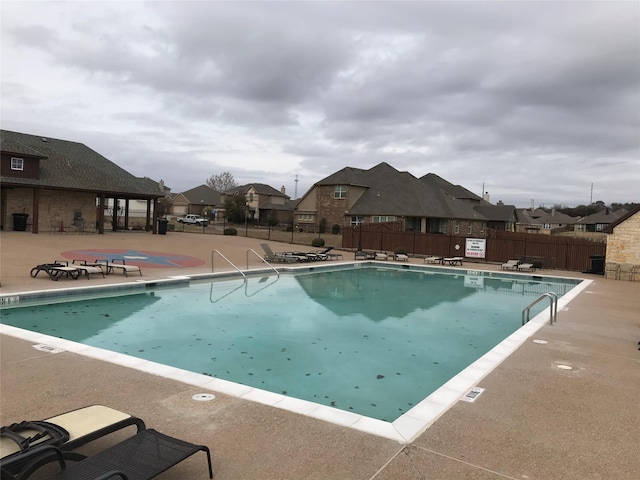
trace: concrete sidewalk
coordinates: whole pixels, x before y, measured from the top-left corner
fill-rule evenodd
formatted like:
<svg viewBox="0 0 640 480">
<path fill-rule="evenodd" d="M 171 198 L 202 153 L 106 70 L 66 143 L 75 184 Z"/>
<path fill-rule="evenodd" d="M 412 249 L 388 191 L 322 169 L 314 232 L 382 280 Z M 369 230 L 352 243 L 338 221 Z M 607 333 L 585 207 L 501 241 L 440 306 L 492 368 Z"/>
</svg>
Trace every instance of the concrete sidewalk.
<svg viewBox="0 0 640 480">
<path fill-rule="evenodd" d="M 412 443 L 408 445 L 247 400 L 216 393 L 215 401 L 195 402 L 191 396 L 203 392 L 198 387 L 70 352 L 52 354 L 33 349 L 33 343 L 6 335 L 0 336 L 0 420 L 3 425 L 25 419 L 43 418 L 89 404 L 101 403 L 143 418 L 149 427 L 211 448 L 216 479 L 352 479 L 356 480 L 453 479 L 637 479 L 640 438 L 640 417 L 637 397 L 640 387 L 640 284 L 589 276 L 594 282 L 559 314 L 557 325 L 543 327 L 534 337 L 548 343 L 528 341 L 478 385 L 486 390 L 474 403 L 458 402 Z M 165 278 L 171 275 L 211 272 L 211 251 L 216 249 L 244 269 L 249 247 L 261 252 L 259 239 L 178 233 L 164 236 L 130 232 L 101 235 L 34 235 L 23 232 L 0 232 L 0 294 L 37 290 L 68 288 L 80 284 L 126 283 L 137 279 L 118 276 L 53 282 L 45 277 L 29 278 L 29 270 L 35 265 L 59 258 L 62 252 L 77 249 L 109 248 L 169 252 L 198 257 L 206 262 L 201 266 L 187 269 L 144 269 L 142 280 Z M 197 455 L 160 476 L 165 479 L 207 478 L 205 457 Z M 86 453 L 99 450 L 123 437 L 118 435 L 95 442 Z M 274 251 L 293 249 L 291 245 L 268 242 Z M 473 269 L 499 270 L 495 265 L 473 264 Z M 585 275 L 547 271 L 537 273 L 580 277 Z M 256 268 L 260 261 L 249 258 L 249 268 Z M 216 270 L 229 269 L 216 260 Z M 561 370 L 557 365 L 570 365 L 572 370 Z"/>
</svg>

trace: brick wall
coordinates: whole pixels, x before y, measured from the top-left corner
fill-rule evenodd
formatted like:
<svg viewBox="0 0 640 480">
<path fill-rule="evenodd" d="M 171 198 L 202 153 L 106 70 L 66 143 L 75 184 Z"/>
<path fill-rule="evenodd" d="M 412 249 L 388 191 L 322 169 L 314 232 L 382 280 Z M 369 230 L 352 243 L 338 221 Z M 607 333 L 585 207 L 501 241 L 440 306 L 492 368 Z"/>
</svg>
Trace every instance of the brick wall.
<svg viewBox="0 0 640 480">
<path fill-rule="evenodd" d="M 58 230 L 62 222 L 65 227 L 73 223 L 75 209 L 80 210 L 86 224 L 90 222 L 95 225 L 96 215 L 96 196 L 92 193 L 71 192 L 52 190 L 40 190 L 40 197 L 38 229 L 40 233 L 49 232 L 54 228 Z M 5 229 L 11 230 L 13 223 L 12 213 L 29 213 L 28 224 L 33 222 L 33 190 L 29 188 L 6 189 L 6 208 L 3 208 L 3 224 Z"/>
<path fill-rule="evenodd" d="M 316 186 L 316 197 L 317 223 L 323 218 L 325 218 L 327 227 L 329 231 L 334 224 L 342 225 L 348 225 L 347 219 L 345 219 L 345 211 L 347 211 L 349 207 L 349 199 L 350 189 L 347 190 L 347 198 L 339 199 L 334 198 L 334 186 Z"/>
<path fill-rule="evenodd" d="M 640 211 L 615 227 L 613 233 L 608 235 L 607 244 L 606 261 L 620 264 L 627 263 L 635 265 L 640 265 Z M 635 279 L 640 282 L 640 277 Z"/>
</svg>

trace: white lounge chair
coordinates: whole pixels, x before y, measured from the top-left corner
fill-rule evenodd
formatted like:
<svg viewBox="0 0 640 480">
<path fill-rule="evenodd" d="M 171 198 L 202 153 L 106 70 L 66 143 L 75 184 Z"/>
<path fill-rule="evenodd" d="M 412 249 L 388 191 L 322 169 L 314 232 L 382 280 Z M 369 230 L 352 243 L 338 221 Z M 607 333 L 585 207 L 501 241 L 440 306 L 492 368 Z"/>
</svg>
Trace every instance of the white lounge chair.
<svg viewBox="0 0 640 480">
<path fill-rule="evenodd" d="M 525 271 L 523 270 L 531 271 L 535 271 L 535 269 L 534 264 L 528 263 L 522 263 L 517 266 L 517 270 L 520 271 Z"/>
<path fill-rule="evenodd" d="M 519 260 L 508 260 L 507 262 L 502 264 L 501 267 L 502 270 L 517 270 L 518 268 Z"/>
<path fill-rule="evenodd" d="M 429 264 L 442 263 L 442 261 L 443 257 L 439 256 L 428 256 L 424 258 L 424 262 L 425 264 Z"/>
<path fill-rule="evenodd" d="M 409 258 L 408 255 L 400 253 L 396 254 L 394 254 L 394 259 L 398 261 L 408 261 Z"/>
<path fill-rule="evenodd" d="M 105 266 L 107 276 L 114 271 L 114 269 L 120 270 L 124 274 L 126 278 L 130 272 L 138 272 L 142 277 L 142 273 L 140 267 L 135 265 L 126 265 L 124 259 L 119 259 L 117 258 L 110 261 L 97 259 L 95 262 L 95 265 Z"/>
<path fill-rule="evenodd" d="M 375 260 L 386 260 L 388 259 L 388 255 L 384 252 L 375 252 Z"/>
</svg>

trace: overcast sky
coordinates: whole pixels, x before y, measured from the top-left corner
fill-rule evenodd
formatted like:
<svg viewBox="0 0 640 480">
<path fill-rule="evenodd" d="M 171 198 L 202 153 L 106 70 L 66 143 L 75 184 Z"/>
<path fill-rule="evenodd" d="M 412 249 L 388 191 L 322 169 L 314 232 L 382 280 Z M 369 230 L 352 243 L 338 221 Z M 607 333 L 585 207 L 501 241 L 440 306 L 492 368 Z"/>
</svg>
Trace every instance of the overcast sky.
<svg viewBox="0 0 640 480">
<path fill-rule="evenodd" d="M 316 182 L 346 166 L 367 169 L 383 161 L 418 177 L 430 172 L 481 195 L 483 186 L 494 204 L 499 200 L 519 207 L 586 204 L 592 201 L 640 203 L 640 2 L 479 2 L 185 2 L 63 2 L 1 1 L 1 126 L 5 129 L 83 143 L 135 175 L 161 180 L 176 193 L 204 184 L 211 175 L 229 171 L 239 183 L 266 183 L 299 198 Z"/>
</svg>

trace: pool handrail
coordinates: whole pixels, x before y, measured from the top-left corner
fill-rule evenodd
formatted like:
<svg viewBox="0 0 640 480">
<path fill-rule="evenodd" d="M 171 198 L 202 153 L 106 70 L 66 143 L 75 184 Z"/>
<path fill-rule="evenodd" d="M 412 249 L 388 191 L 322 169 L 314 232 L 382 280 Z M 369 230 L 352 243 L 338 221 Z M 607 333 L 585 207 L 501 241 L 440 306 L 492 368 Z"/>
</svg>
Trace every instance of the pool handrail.
<svg viewBox="0 0 640 480">
<path fill-rule="evenodd" d="M 212 274 L 214 271 L 214 254 L 217 253 L 231 265 L 236 271 L 240 273 L 245 280 L 246 280 L 246 275 L 235 265 L 225 256 L 218 250 L 213 250 L 211 253 L 211 258 Z"/>
<path fill-rule="evenodd" d="M 530 313 L 530 309 L 535 305 L 546 297 L 550 299 L 550 325 L 552 326 L 554 322 L 557 322 L 557 307 L 558 297 L 556 293 L 552 292 L 548 292 L 541 295 L 529 305 L 523 309 L 522 314 L 522 325 L 525 325 L 529 321 Z"/>
<path fill-rule="evenodd" d="M 251 252 L 263 262 L 277 274 L 277 275 L 279 279 L 279 271 L 274 267 L 269 262 L 264 259 L 264 257 L 254 250 L 250 248 L 251 249 L 248 249 L 246 253 L 246 257 L 247 269 L 249 268 L 249 253 Z"/>
</svg>

